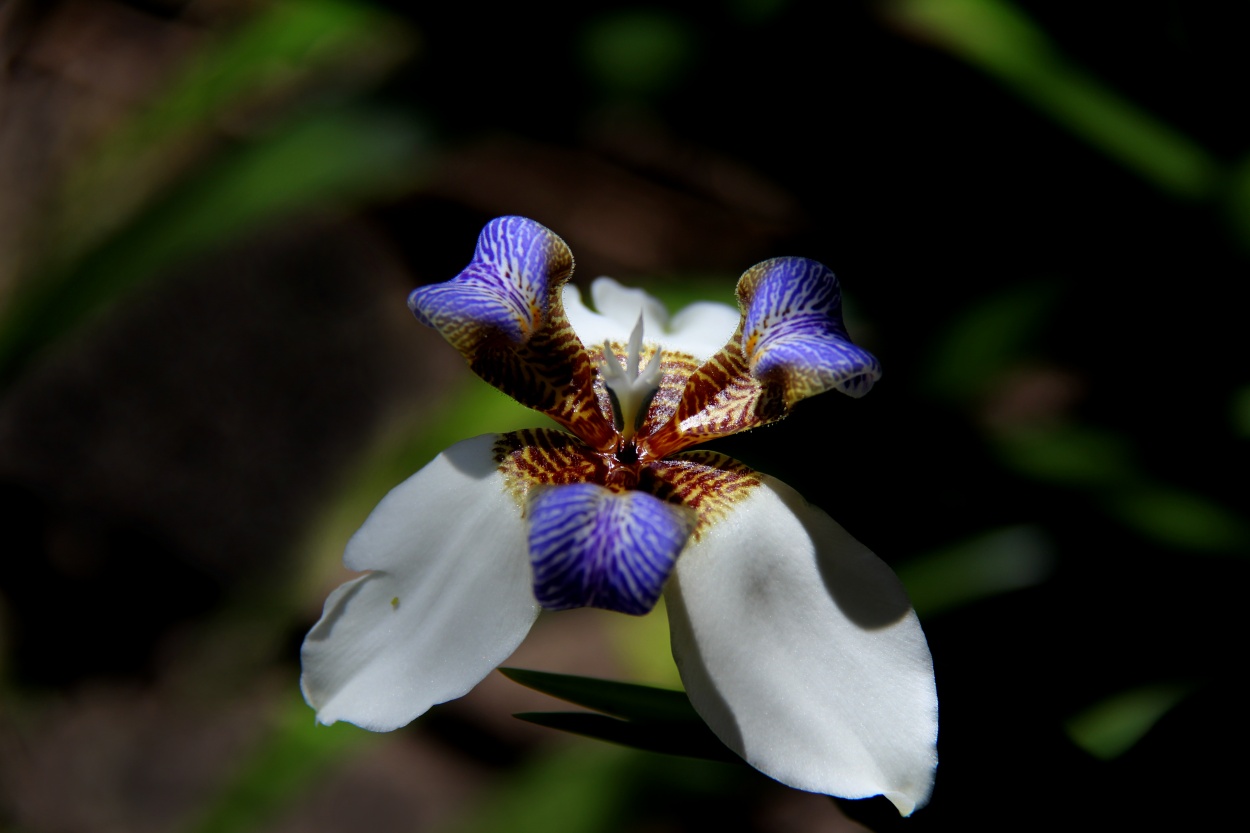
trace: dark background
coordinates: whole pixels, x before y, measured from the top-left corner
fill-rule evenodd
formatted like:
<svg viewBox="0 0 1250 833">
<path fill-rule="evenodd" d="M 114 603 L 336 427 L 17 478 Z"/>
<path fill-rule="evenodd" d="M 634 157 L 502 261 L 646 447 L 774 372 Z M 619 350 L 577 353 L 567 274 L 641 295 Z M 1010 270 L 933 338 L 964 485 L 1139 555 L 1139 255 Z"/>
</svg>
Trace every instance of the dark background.
<svg viewBox="0 0 1250 833">
<path fill-rule="evenodd" d="M 1244 772 L 1243 608 L 1250 534 L 1244 516 L 1250 397 L 1241 296 L 1250 239 L 1250 126 L 1243 117 L 1249 56 L 1229 5 L 1168 2 L 1033 3 L 978 0 L 825 4 L 787 0 L 598 6 L 558 13 L 531 4 L 0 1 L 0 620 L 0 824 L 19 831 L 540 829 L 545 830 L 852 830 L 842 812 L 873 830 L 1196 827 L 1231 819 Z M 514 724 L 529 695 L 499 678 L 386 739 L 342 727 L 315 730 L 296 694 L 298 644 L 333 584 L 342 543 L 380 494 L 453 440 L 526 419 L 470 386 L 458 357 L 403 309 L 409 288 L 455 275 L 487 219 L 510 212 L 535 218 L 565 238 L 577 258 L 578 283 L 606 273 L 680 304 L 705 295 L 729 301 L 736 275 L 763 258 L 792 254 L 823 260 L 843 279 L 851 333 L 881 357 L 886 376 L 865 400 L 821 396 L 783 423 L 717 446 L 799 489 L 899 570 L 914 596 L 934 654 L 942 719 L 937 787 L 930 806 L 901 821 L 884 800 L 835 803 L 778 790 L 745 770 L 623 751 Z M 601 616 L 546 617 L 515 665 L 622 678 L 648 677 Z M 637 639 L 663 653 L 662 628 Z"/>
</svg>

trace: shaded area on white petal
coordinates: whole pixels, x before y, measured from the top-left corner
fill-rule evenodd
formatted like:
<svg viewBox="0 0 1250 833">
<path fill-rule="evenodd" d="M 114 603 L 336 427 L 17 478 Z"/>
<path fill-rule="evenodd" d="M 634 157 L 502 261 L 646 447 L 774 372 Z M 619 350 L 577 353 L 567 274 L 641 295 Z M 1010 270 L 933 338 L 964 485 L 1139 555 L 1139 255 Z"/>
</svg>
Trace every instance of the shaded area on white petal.
<svg viewBox="0 0 1250 833">
<path fill-rule="evenodd" d="M 675 349 L 684 349 L 703 363 L 716 354 L 735 333 L 741 319 L 741 314 L 737 309 L 722 303 L 700 301 L 683 308 L 673 317 L 669 325 L 669 336 Z"/>
<path fill-rule="evenodd" d="M 674 655 L 693 704 L 721 739 L 760 771 L 792 787 L 850 798 L 886 795 L 905 816 L 928 799 L 936 763 L 937 705 L 929 647 L 899 582 L 886 565 L 827 516 L 781 482 L 766 477 L 728 517 L 711 526 L 680 558 L 667 593 Z"/>
<path fill-rule="evenodd" d="M 301 653 L 303 693 L 323 724 L 344 720 L 375 731 L 391 730 L 409 722 L 434 705 L 463 695 L 514 651 L 537 616 L 520 506 L 506 490 L 493 455 L 497 435 L 484 435 L 454 445 L 389 493 L 348 543 L 344 561 L 350 569 L 374 571 L 338 587 L 327 600 L 322 617 L 306 637 Z"/>
<path fill-rule="evenodd" d="M 645 331 L 655 336 L 666 331 L 669 323 L 669 314 L 663 303 L 640 288 L 627 287 L 610 278 L 600 276 L 592 282 L 590 288 L 591 299 L 598 314 L 611 320 L 613 324 L 622 327 L 627 336 L 641 314 Z"/>
</svg>

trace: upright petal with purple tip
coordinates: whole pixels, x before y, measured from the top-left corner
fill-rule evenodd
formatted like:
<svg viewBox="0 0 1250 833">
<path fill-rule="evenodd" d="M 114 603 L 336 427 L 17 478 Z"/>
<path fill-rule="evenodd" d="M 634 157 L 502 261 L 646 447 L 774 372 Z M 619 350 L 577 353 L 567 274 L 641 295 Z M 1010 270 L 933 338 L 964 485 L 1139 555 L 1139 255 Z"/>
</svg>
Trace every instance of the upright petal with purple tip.
<svg viewBox="0 0 1250 833">
<path fill-rule="evenodd" d="M 409 296 L 409 307 L 420 322 L 437 330 L 470 360 L 482 342 L 493 337 L 501 337 L 516 346 L 524 344 L 546 321 L 549 309 L 549 299 L 571 274 L 573 265 L 572 255 L 564 241 L 542 225 L 522 217 L 508 216 L 492 220 L 480 233 L 473 260 L 458 276 L 449 281 L 417 288 Z"/>
<path fill-rule="evenodd" d="M 465 358 L 478 376 L 523 404 L 545 414 L 598 450 L 609 450 L 615 441 L 610 414 L 604 414 L 594 393 L 595 366 L 569 323 L 563 307 L 562 288 L 572 274 L 573 258 L 565 242 L 543 225 L 523 217 L 507 216 L 491 221 L 481 232 L 472 262 L 458 275 L 448 282 L 420 287 L 409 295 L 409 306 L 419 321 L 439 331 Z"/>
<path fill-rule="evenodd" d="M 742 347 L 755 378 L 777 381 L 783 385 L 787 405 L 834 388 L 857 398 L 865 394 L 880 375 L 880 367 L 874 355 L 852 343 L 842 321 L 840 288 L 833 272 L 819 262 L 803 258 L 787 257 L 764 261 L 746 272 L 737 286 L 740 305 L 743 310 Z"/>
<path fill-rule="evenodd" d="M 651 457 L 663 457 L 708 440 L 748 430 L 784 418 L 798 401 L 834 388 L 857 398 L 867 392 L 881 373 L 875 356 L 852 343 L 842 322 L 840 289 L 833 273 L 817 261 L 791 257 L 763 261 L 745 272 L 738 283 L 738 300 L 742 315 L 740 325 L 728 343 L 690 375 L 669 421 L 657 427 L 644 442 Z"/>
</svg>

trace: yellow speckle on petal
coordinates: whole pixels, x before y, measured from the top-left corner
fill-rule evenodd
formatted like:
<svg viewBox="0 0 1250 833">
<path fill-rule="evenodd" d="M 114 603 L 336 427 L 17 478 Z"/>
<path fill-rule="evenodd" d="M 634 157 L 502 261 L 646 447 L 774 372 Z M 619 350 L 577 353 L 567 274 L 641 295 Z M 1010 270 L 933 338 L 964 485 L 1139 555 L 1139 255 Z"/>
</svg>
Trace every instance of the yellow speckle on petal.
<svg viewBox="0 0 1250 833">
<path fill-rule="evenodd" d="M 392 609 L 397 609 L 399 605 L 400 600 L 398 596 L 394 596 L 390 602 Z"/>
</svg>

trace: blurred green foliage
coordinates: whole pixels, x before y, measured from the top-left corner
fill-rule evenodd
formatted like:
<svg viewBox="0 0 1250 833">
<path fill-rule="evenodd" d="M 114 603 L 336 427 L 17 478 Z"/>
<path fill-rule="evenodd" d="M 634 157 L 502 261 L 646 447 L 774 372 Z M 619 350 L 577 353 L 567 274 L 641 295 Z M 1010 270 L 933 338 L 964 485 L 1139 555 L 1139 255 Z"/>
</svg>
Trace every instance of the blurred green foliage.
<svg viewBox="0 0 1250 833">
<path fill-rule="evenodd" d="M 587 27 L 582 39 L 581 50 L 588 73 L 610 93 L 627 96 L 658 94 L 678 80 L 682 72 L 693 61 L 694 39 L 688 28 L 671 12 L 656 10 L 632 10 L 604 16 Z"/>
<path fill-rule="evenodd" d="M 1211 197 L 1220 185 L 1222 173 L 1218 164 L 1202 147 L 1064 58 L 1046 35 L 1012 4 L 1003 0 L 900 0 L 889 4 L 889 14 L 982 69 L 1087 142 L 1177 198 L 1196 199 Z"/>
<path fill-rule="evenodd" d="M 395 62 L 408 52 L 403 31 L 370 7 L 341 0 L 317 0 L 307 3 L 274 3 L 200 55 L 160 98 L 109 137 L 97 153 L 69 173 L 65 216 L 54 219 L 54 245 L 0 312 L 0 383 L 11 380 L 38 352 L 165 268 L 297 211 L 343 209 L 411 186 L 422 147 L 419 129 L 409 116 L 395 111 L 377 112 L 326 94 L 324 76 L 338 77 L 338 87 L 349 87 L 343 65 L 366 55 L 364 67 Z M 262 106 L 270 123 L 254 126 L 253 133 L 206 150 L 197 150 L 225 121 Z M 189 152 L 202 155 L 200 164 L 167 183 L 167 168 Z M 313 83 L 320 89 L 311 101 L 284 102 Z"/>
<path fill-rule="evenodd" d="M 1193 685 L 1171 684 L 1156 684 L 1127 691 L 1095 704 L 1069 720 L 1064 727 L 1075 742 L 1092 755 L 1104 759 L 1113 759 L 1129 750 L 1164 715 L 1193 690 Z"/>
<path fill-rule="evenodd" d="M 987 532 L 944 549 L 913 558 L 899 566 L 898 573 L 907 588 L 915 609 L 922 620 L 982 599 L 1033 586 L 1046 579 L 1054 568 L 1054 554 L 1042 531 L 1033 527 L 1021 526 Z"/>
<path fill-rule="evenodd" d="M 292 692 L 288 708 L 274 717 L 268 734 L 251 754 L 245 758 L 211 803 L 205 807 L 203 816 L 188 828 L 188 833 L 226 833 L 261 829 L 290 802 L 297 800 L 310 783 L 323 776 L 330 767 L 341 764 L 354 748 L 369 738 L 368 733 L 346 723 L 327 727 L 310 720 L 306 704 Z"/>
<path fill-rule="evenodd" d="M 1058 301 L 1059 287 L 1053 284 L 1032 284 L 1014 287 L 981 300 L 965 311 L 961 317 L 945 328 L 928 358 L 927 383 L 933 395 L 965 403 L 974 401 L 1007 372 L 1033 356 L 1037 340 Z"/>
<path fill-rule="evenodd" d="M 1140 534 L 1183 551 L 1245 553 L 1250 541 L 1250 527 L 1241 517 L 1206 497 L 1155 481 L 1135 463 L 1125 440 L 1109 432 L 1086 426 L 1071 425 L 1054 428 L 1016 432 L 999 437 L 998 447 L 1005 463 L 1031 477 L 1087 492 L 1090 499 Z"/>
<path fill-rule="evenodd" d="M 1235 432 L 1243 438 L 1250 439 L 1250 386 L 1242 388 L 1235 393 L 1230 411 L 1230 416 Z"/>
<path fill-rule="evenodd" d="M 624 804 L 627 797 L 621 787 L 622 768 L 632 753 L 625 750 L 606 746 L 599 748 L 575 747 L 543 757 L 519 772 L 487 801 L 483 807 L 466 821 L 451 828 L 455 833 L 501 833 L 515 831 L 526 833 L 572 833 L 590 830 L 611 830 L 625 809 Z"/>
</svg>

